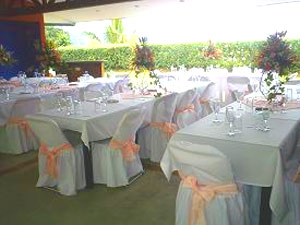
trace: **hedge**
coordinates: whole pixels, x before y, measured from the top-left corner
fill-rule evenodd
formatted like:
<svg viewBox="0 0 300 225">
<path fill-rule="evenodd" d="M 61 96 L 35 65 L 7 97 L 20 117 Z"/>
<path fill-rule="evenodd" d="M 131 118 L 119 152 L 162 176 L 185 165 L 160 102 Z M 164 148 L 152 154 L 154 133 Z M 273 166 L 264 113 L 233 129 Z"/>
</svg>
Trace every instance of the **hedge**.
<svg viewBox="0 0 300 225">
<path fill-rule="evenodd" d="M 155 56 L 155 65 L 157 69 L 168 70 L 172 66 L 178 67 L 183 65 L 187 68 L 197 67 L 206 68 L 210 66 L 229 69 L 229 71 L 233 67 L 242 67 L 240 66 L 254 67 L 253 60 L 259 48 L 263 43 L 262 41 L 253 41 L 251 42 L 233 42 L 227 43 L 223 42 L 217 43 L 214 45 L 221 50 L 222 54 L 220 58 L 215 60 L 205 58 L 203 54 L 204 50 L 208 45 L 208 43 L 177 44 L 159 45 L 150 45 Z M 65 47 L 59 49 L 63 60 L 67 61 L 104 60 L 106 70 L 128 70 L 130 67 L 130 61 L 133 56 L 131 46 L 125 45 L 120 46 L 93 48 L 75 48 Z M 292 48 L 300 58 L 300 40 L 288 40 Z"/>
</svg>

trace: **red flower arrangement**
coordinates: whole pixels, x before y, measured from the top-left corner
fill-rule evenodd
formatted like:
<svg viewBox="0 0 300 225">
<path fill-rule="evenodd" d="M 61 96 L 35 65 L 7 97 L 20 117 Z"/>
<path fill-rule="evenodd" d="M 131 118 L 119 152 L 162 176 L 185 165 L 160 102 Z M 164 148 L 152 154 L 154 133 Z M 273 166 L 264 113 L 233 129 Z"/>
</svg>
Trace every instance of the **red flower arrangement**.
<svg viewBox="0 0 300 225">
<path fill-rule="evenodd" d="M 214 46 L 215 45 L 211 42 L 213 41 L 209 41 L 209 45 L 204 49 L 204 57 L 210 59 L 218 59 L 220 58 L 222 54 L 221 50 Z"/>
<path fill-rule="evenodd" d="M 256 59 L 257 68 L 261 69 L 263 74 L 261 80 L 261 92 L 266 95 L 267 99 L 270 101 L 278 95 L 284 93 L 284 88 L 285 87 L 281 86 L 289 80 L 289 74 L 293 69 L 296 63 L 296 58 L 295 54 L 292 50 L 288 43 L 283 39 L 287 32 L 278 32 L 268 37 L 266 42 L 262 46 L 260 50 Z M 263 80 L 266 87 L 266 94 L 262 89 L 262 82 Z"/>
</svg>

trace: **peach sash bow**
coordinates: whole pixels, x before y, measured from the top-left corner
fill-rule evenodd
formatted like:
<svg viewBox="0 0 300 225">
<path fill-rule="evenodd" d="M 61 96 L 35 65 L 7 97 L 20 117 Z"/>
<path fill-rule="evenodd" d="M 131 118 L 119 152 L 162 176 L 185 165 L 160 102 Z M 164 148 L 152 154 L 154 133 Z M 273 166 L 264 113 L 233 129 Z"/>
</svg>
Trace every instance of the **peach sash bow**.
<svg viewBox="0 0 300 225">
<path fill-rule="evenodd" d="M 24 119 L 15 117 L 16 118 L 13 118 L 9 119 L 7 124 L 14 124 L 19 126 L 24 132 L 27 137 L 32 134 L 32 131 L 28 122 L 25 120 Z"/>
<path fill-rule="evenodd" d="M 66 143 L 54 148 L 50 149 L 47 145 L 43 144 L 42 143 L 39 149 L 39 153 L 45 156 L 46 156 L 46 173 L 53 177 L 54 179 L 57 178 L 58 174 L 57 168 L 58 156 L 60 156 L 61 155 L 63 151 L 68 151 L 72 150 L 72 146 L 68 143 Z"/>
<path fill-rule="evenodd" d="M 166 137 L 170 137 L 173 136 L 177 129 L 177 125 L 173 123 L 163 122 L 154 122 L 149 124 L 151 125 L 149 126 L 157 128 L 162 131 L 165 135 Z"/>
<path fill-rule="evenodd" d="M 300 180 L 300 164 L 297 170 L 297 173 L 294 175 L 293 180 L 295 182 L 299 182 Z"/>
<path fill-rule="evenodd" d="M 201 99 L 200 97 L 199 102 L 200 105 L 204 105 L 207 111 L 210 112 L 210 107 L 209 100 L 205 99 Z"/>
<path fill-rule="evenodd" d="M 193 104 L 191 104 L 189 105 L 183 106 L 176 109 L 175 113 L 178 114 L 186 112 L 195 112 L 195 109 Z"/>
<path fill-rule="evenodd" d="M 207 202 L 209 202 L 215 198 L 217 194 L 234 194 L 238 193 L 238 189 L 236 184 L 232 183 L 224 184 L 215 184 L 217 183 L 205 185 L 198 183 L 197 177 L 193 175 L 185 175 L 179 172 L 179 174 L 182 180 L 182 186 L 188 188 L 192 189 L 192 201 L 191 210 L 189 214 L 189 225 L 205 225 L 205 222 L 204 207 Z"/>
<path fill-rule="evenodd" d="M 135 143 L 133 139 L 134 138 L 125 141 L 121 140 L 111 140 L 109 144 L 109 147 L 112 149 L 121 149 L 123 158 L 125 161 L 130 162 L 134 161 L 136 159 L 135 155 L 139 152 L 140 148 L 140 146 L 136 144 Z"/>
</svg>

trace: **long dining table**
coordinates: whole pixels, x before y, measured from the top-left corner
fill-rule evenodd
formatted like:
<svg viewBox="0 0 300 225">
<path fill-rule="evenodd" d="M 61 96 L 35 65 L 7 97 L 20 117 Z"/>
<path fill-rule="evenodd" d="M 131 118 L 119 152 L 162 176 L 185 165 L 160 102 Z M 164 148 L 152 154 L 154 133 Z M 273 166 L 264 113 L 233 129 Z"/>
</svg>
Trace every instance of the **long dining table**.
<svg viewBox="0 0 300 225">
<path fill-rule="evenodd" d="M 225 107 L 221 110 L 220 117 L 223 123 L 213 123 L 213 115 L 212 114 L 175 133 L 168 145 L 165 155 L 162 160 L 161 167 L 168 179 L 174 170 L 179 170 L 176 158 L 185 156 L 185 150 L 180 151 L 175 143 L 185 142 L 211 146 L 216 148 L 228 157 L 231 163 L 234 176 L 237 182 L 244 184 L 263 187 L 272 187 L 269 204 L 274 216 L 280 221 L 288 212 L 288 206 L 285 196 L 284 177 L 288 169 L 289 161 L 295 153 L 297 142 L 300 137 L 300 109 L 289 110 L 285 113 L 278 112 L 272 113 L 268 122 L 271 129 L 269 132 L 263 132 L 256 129 L 260 121 L 257 115 L 248 107 L 244 106 L 244 112 L 242 118 L 242 123 L 241 132 L 233 136 L 228 135 L 229 124 L 225 120 Z M 233 102 L 232 106 L 238 109 L 238 104 Z M 198 151 L 191 154 L 201 154 L 201 150 Z M 177 151 L 176 155 L 172 154 Z"/>
<path fill-rule="evenodd" d="M 155 96 L 131 95 L 124 95 L 127 97 L 121 98 L 118 102 L 107 104 L 104 112 L 100 107 L 99 111 L 95 109 L 95 102 L 87 102 L 89 101 L 82 102 L 82 110 L 80 113 L 76 113 L 72 115 L 68 115 L 65 111 L 59 111 L 56 109 L 43 110 L 36 115 L 48 117 L 52 119 L 57 123 L 61 130 L 66 130 L 80 133 L 83 149 L 85 163 L 87 187 L 92 186 L 93 180 L 91 161 L 91 157 L 90 145 L 92 142 L 104 140 L 112 137 L 116 129 L 124 114 L 132 108 L 143 107 L 147 109 L 143 124 L 146 125 L 151 122 L 153 107 L 155 100 Z M 178 93 L 180 95 L 191 88 L 197 88 L 199 93 L 205 90 L 212 82 L 197 82 L 193 86 L 189 85 Z"/>
</svg>

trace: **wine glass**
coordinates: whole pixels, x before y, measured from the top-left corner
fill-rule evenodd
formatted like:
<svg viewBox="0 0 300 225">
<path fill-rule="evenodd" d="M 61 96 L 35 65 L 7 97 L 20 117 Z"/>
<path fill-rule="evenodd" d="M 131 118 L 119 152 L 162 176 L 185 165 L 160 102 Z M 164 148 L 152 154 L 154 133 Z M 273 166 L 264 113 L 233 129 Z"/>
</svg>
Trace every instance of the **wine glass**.
<svg viewBox="0 0 300 225">
<path fill-rule="evenodd" d="M 244 97 L 244 93 L 238 92 L 235 93 L 235 94 L 237 101 L 238 105 L 239 103 L 239 108 L 238 106 L 237 110 L 241 111 L 245 110 L 242 108 L 242 101 Z"/>
<path fill-rule="evenodd" d="M 214 123 L 218 123 L 222 122 L 218 117 L 218 115 L 220 111 L 220 100 L 217 98 L 213 99 L 212 98 L 211 103 L 212 109 L 214 113 L 214 117 L 213 121 Z"/>
<path fill-rule="evenodd" d="M 226 118 L 229 123 L 229 128 L 228 135 L 230 136 L 234 136 L 235 134 L 235 133 L 234 129 L 233 124 L 235 120 L 235 115 L 234 110 L 232 106 L 228 106 L 227 108 L 226 106 Z"/>
</svg>

